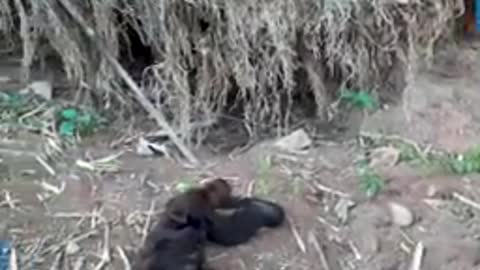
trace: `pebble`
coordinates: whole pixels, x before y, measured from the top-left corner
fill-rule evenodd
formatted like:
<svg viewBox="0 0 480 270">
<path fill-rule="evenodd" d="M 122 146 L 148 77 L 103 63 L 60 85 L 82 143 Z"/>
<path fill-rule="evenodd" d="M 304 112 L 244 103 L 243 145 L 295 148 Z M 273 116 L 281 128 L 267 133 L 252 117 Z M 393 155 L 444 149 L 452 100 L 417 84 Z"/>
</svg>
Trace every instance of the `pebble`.
<svg viewBox="0 0 480 270">
<path fill-rule="evenodd" d="M 308 147 L 312 144 L 312 141 L 304 129 L 299 129 L 288 135 L 284 137 L 279 139 L 274 145 L 279 148 L 285 150 L 292 152 L 300 151 L 303 150 Z"/>
<path fill-rule="evenodd" d="M 427 197 L 432 198 L 436 196 L 438 192 L 438 191 L 437 187 L 433 185 L 429 185 L 427 191 Z"/>
<path fill-rule="evenodd" d="M 27 88 L 20 91 L 21 93 L 25 93 L 31 90 L 34 93 L 40 96 L 41 96 L 47 100 L 51 100 L 52 96 L 52 85 L 47 81 L 36 81 L 32 83 L 27 87 Z"/>
<path fill-rule="evenodd" d="M 395 202 L 391 202 L 388 204 L 393 224 L 394 224 L 401 227 L 407 227 L 413 224 L 414 220 L 414 216 L 413 212 L 409 209 L 407 207 Z"/>
</svg>

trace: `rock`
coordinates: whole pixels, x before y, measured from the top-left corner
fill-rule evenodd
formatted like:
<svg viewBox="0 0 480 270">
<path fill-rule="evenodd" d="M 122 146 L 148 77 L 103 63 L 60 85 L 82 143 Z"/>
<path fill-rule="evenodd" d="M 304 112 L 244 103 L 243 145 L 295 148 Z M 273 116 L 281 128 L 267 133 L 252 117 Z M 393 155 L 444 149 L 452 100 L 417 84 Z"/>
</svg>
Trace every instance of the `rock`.
<svg viewBox="0 0 480 270">
<path fill-rule="evenodd" d="M 370 161 L 369 165 L 373 168 L 390 168 L 396 165 L 398 161 L 400 156 L 400 152 L 398 149 L 391 146 L 387 146 L 385 147 L 380 147 L 375 149 L 371 151 L 370 157 Z"/>
<path fill-rule="evenodd" d="M 22 93 L 30 91 L 40 96 L 41 96 L 47 100 L 50 100 L 52 97 L 52 88 L 51 84 L 47 81 L 36 81 L 32 83 L 25 89 L 20 91 L 22 92 Z"/>
<path fill-rule="evenodd" d="M 68 255 L 72 255 L 78 253 L 80 250 L 81 249 L 79 245 L 75 242 L 70 241 L 66 246 L 65 251 L 66 254 Z"/>
<path fill-rule="evenodd" d="M 391 216 L 392 222 L 392 223 L 397 225 L 401 227 L 407 227 L 413 224 L 414 220 L 414 215 L 412 211 L 406 207 L 398 203 L 392 202 L 388 204 Z"/>
<path fill-rule="evenodd" d="M 310 138 L 304 130 L 305 129 L 299 129 L 288 135 L 278 140 L 274 145 L 275 146 L 284 150 L 290 151 L 291 152 L 295 152 L 300 151 L 306 148 L 312 144 L 312 142 Z"/>
<path fill-rule="evenodd" d="M 438 188 L 434 185 L 429 185 L 427 189 L 427 190 L 426 194 L 428 198 L 432 198 L 436 196 L 438 193 Z"/>
</svg>

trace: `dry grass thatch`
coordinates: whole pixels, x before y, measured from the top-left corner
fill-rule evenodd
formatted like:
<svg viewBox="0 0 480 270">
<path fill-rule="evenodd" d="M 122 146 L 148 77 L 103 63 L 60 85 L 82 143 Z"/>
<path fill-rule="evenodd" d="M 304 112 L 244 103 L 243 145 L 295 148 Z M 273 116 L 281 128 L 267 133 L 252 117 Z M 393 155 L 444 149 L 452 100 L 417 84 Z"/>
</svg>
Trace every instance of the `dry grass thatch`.
<svg viewBox="0 0 480 270">
<path fill-rule="evenodd" d="M 430 52 L 433 45 L 454 18 L 463 12 L 463 0 L 308 0 L 286 1 L 271 0 L 255 1 L 183 0 L 131 0 L 73 1 L 85 19 L 104 41 L 106 49 L 123 61 L 131 72 L 139 65 L 142 71 L 141 82 L 145 92 L 169 116 L 173 126 L 186 137 L 192 136 L 192 123 L 216 120 L 220 114 L 225 112 L 226 105 L 240 104 L 243 119 L 253 123 L 283 127 L 291 121 L 292 97 L 297 94 L 309 94 L 315 100 L 317 113 L 320 117 L 326 106 L 332 102 L 339 87 L 376 90 L 380 95 L 393 91 L 401 93 L 402 88 L 395 78 L 405 79 L 411 60 L 419 53 Z M 102 89 L 107 103 L 113 96 L 125 100 L 125 95 L 111 66 L 96 52 L 75 23 L 59 5 L 57 0 L 28 1 L 16 0 L 0 0 L 0 31 L 8 36 L 19 32 L 23 43 L 23 65 L 30 68 L 36 56 L 40 56 L 39 45 L 44 41 L 56 51 L 62 60 L 67 78 L 93 89 Z M 127 47 L 131 47 L 135 62 L 124 55 Z M 125 38 L 135 37 L 134 33 L 139 36 L 129 46 Z"/>
</svg>

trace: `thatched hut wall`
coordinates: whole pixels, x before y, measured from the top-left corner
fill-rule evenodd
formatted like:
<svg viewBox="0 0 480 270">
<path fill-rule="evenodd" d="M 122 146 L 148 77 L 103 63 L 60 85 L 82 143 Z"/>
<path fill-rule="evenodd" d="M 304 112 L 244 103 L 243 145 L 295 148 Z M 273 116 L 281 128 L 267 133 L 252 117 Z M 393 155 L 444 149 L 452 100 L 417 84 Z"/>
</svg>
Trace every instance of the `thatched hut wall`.
<svg viewBox="0 0 480 270">
<path fill-rule="evenodd" d="M 462 10 L 462 0 L 300 0 L 294 1 L 264 0 L 260 1 L 180 0 L 114 0 L 92 1 L 71 1 L 106 44 L 104 49 L 110 51 L 132 72 L 142 85 L 146 94 L 171 116 L 172 124 L 189 135 L 191 122 L 214 120 L 234 103 L 239 105 L 243 119 L 259 124 L 283 126 L 291 120 L 290 112 L 295 103 L 294 96 L 307 94 L 315 100 L 315 110 L 320 118 L 325 108 L 334 100 L 339 89 L 343 87 L 376 91 L 382 98 L 403 91 L 407 71 L 414 56 L 428 53 L 449 24 Z M 72 82 L 87 84 L 108 99 L 126 97 L 118 78 L 110 67 L 67 14 L 59 6 L 57 0 L 32 1 L 16 0 L 1 0 L 0 5 L 0 31 L 7 36 L 19 34 L 23 43 L 23 60 L 25 68 L 31 67 L 35 57 L 42 57 L 38 46 L 45 44 L 54 50 L 63 63 L 65 73 Z M 134 59 L 128 59 L 126 49 L 130 49 Z M 130 46 L 124 37 L 135 37 Z"/>
</svg>

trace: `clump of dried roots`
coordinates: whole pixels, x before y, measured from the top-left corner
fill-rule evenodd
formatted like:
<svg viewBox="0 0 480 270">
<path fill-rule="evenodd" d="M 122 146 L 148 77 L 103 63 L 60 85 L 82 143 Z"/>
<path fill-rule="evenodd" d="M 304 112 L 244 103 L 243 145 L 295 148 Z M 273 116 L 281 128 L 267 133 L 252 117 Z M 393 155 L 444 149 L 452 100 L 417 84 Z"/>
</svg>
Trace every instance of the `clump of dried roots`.
<svg viewBox="0 0 480 270">
<path fill-rule="evenodd" d="M 334 99 L 339 89 L 343 87 L 376 91 L 380 96 L 386 97 L 401 93 L 412 56 L 431 52 L 433 45 L 455 17 L 463 11 L 462 0 L 361 0 L 235 1 L 205 0 L 194 1 L 180 0 L 136 0 L 72 1 L 84 18 L 103 40 L 107 50 L 119 59 L 142 85 L 145 94 L 165 115 L 183 139 L 191 139 L 198 134 L 193 127 L 202 122 L 208 127 L 226 113 L 234 111 L 257 132 L 262 128 L 273 126 L 283 128 L 293 121 L 296 97 L 308 95 L 314 101 L 316 116 L 321 117 L 325 109 Z M 26 70 L 33 65 L 35 56 L 43 57 L 38 49 L 44 42 L 55 51 L 63 62 L 65 74 L 71 80 L 92 89 L 103 90 L 104 104 L 110 105 L 113 99 L 124 101 L 129 97 L 108 62 L 87 42 L 79 27 L 60 7 L 56 0 L 33 1 L 4 1 L 0 2 L 0 31 L 7 36 L 16 33 L 12 28 L 18 29 L 23 42 L 23 63 Z"/>
</svg>

